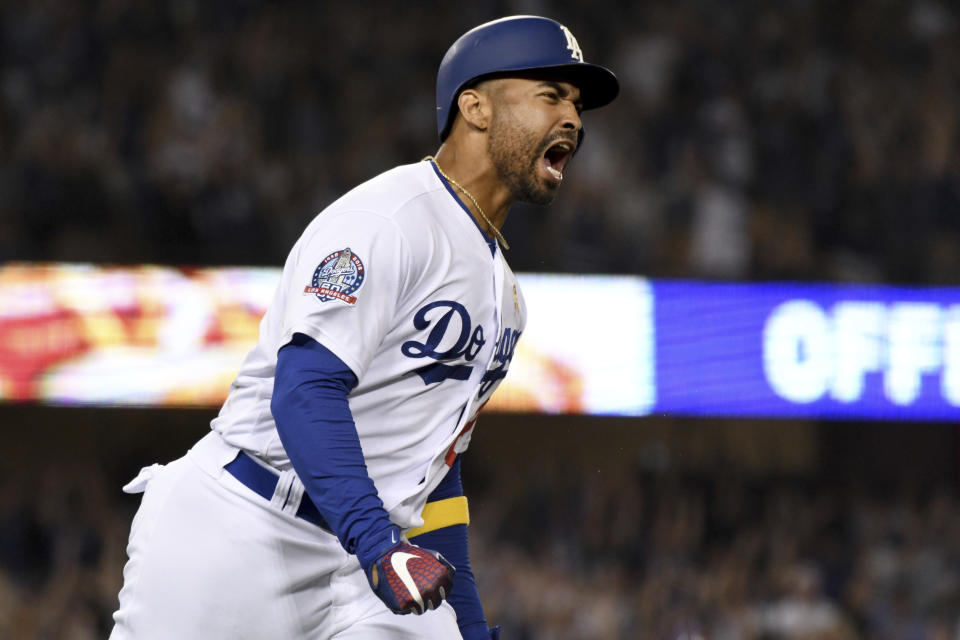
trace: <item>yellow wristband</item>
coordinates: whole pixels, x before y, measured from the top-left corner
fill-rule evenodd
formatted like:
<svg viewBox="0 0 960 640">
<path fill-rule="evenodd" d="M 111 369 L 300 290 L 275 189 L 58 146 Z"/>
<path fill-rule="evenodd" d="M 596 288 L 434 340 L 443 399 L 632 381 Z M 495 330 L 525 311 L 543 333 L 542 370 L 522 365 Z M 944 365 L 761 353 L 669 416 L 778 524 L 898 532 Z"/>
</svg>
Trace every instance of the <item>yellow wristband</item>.
<svg viewBox="0 0 960 640">
<path fill-rule="evenodd" d="M 406 536 L 410 538 L 439 529 L 459 524 L 469 524 L 469 515 L 467 499 L 464 495 L 427 503 L 421 514 L 424 521 L 422 526 L 408 530 Z"/>
</svg>

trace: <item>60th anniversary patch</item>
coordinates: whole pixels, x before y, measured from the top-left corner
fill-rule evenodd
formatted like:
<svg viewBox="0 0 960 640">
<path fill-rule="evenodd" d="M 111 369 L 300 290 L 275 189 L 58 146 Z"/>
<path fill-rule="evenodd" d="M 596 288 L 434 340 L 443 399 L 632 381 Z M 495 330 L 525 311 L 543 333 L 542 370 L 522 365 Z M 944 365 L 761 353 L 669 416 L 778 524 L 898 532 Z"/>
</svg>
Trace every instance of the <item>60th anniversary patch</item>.
<svg viewBox="0 0 960 640">
<path fill-rule="evenodd" d="M 304 294 L 315 294 L 320 301 L 338 300 L 352 306 L 358 300 L 354 294 L 362 285 L 365 275 L 365 268 L 360 258 L 348 247 L 342 250 L 335 251 L 324 258 L 314 272 L 311 285 L 304 288 Z"/>
</svg>

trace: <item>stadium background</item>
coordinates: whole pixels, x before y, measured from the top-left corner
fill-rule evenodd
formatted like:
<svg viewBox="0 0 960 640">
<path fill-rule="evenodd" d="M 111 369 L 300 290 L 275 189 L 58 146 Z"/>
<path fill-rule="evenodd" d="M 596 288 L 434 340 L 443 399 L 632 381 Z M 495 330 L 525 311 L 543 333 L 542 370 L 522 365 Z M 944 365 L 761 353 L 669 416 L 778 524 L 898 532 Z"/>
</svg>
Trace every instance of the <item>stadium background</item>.
<svg viewBox="0 0 960 640">
<path fill-rule="evenodd" d="M 504 229 L 517 272 L 606 273 L 746 282 L 771 280 L 960 285 L 960 138 L 957 108 L 960 12 L 948 1 L 829 2 L 613 2 L 390 3 L 107 2 L 0 4 L 0 260 L 189 265 L 278 265 L 308 219 L 344 190 L 392 165 L 416 160 L 435 148 L 432 89 L 438 60 L 453 37 L 474 24 L 508 13 L 542 13 L 568 24 L 589 59 L 611 66 L 621 78 L 624 94 L 609 110 L 586 116 L 587 138 L 556 203 L 547 209 L 517 206 Z M 486 609 L 508 638 L 956 638 L 960 633 L 960 517 L 957 424 L 653 417 L 635 418 L 484 414 L 463 469 L 473 511 L 472 548 Z M 125 539 L 136 501 L 118 489 L 141 465 L 177 456 L 206 429 L 215 409 L 82 409 L 0 403 L 5 453 L 0 461 L 0 638 L 104 638 L 119 585 Z"/>
</svg>

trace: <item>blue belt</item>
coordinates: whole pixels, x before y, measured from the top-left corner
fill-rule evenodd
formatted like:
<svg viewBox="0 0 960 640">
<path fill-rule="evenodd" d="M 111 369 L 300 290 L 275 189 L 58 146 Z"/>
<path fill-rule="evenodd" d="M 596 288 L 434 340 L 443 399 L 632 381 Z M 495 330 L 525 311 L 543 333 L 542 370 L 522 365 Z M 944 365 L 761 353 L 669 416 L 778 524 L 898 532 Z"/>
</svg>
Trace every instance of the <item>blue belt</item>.
<svg viewBox="0 0 960 640">
<path fill-rule="evenodd" d="M 226 470 L 244 485 L 268 501 L 272 501 L 279 477 L 253 460 L 246 452 L 240 451 L 234 460 L 224 466 Z M 296 516 L 328 531 L 332 532 L 331 528 L 307 494 L 304 491 L 297 511 Z"/>
</svg>

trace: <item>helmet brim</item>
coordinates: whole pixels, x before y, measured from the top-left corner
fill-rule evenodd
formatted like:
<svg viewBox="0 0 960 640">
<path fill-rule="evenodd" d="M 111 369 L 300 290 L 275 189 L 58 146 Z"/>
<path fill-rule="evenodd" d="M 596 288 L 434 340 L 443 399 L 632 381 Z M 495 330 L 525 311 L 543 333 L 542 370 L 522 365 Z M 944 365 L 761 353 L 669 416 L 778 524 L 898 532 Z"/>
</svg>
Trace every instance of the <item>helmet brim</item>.
<svg viewBox="0 0 960 640">
<path fill-rule="evenodd" d="M 604 67 L 588 63 L 575 63 L 547 66 L 523 67 L 501 70 L 476 77 L 457 90 L 457 95 L 464 90 L 485 80 L 500 78 L 519 77 L 537 79 L 545 79 L 569 82 L 580 89 L 580 99 L 583 110 L 595 109 L 609 104 L 619 95 L 620 87 L 617 77 L 609 70 Z"/>
<path fill-rule="evenodd" d="M 580 98 L 583 110 L 595 109 L 611 103 L 619 94 L 620 88 L 619 82 L 614 73 L 604 67 L 588 63 L 576 63 L 572 64 L 543 67 L 527 70 L 529 74 L 539 77 L 548 77 L 556 80 L 569 82 L 580 89 Z"/>
<path fill-rule="evenodd" d="M 619 81 L 613 72 L 604 67 L 588 63 L 575 63 L 549 66 L 521 67 L 484 74 L 474 78 L 457 89 L 455 96 L 459 96 L 461 92 L 486 80 L 497 78 L 519 77 L 569 82 L 580 89 L 582 110 L 588 110 L 602 107 L 612 102 L 619 95 L 620 89 Z M 441 133 L 441 141 L 445 140 L 451 129 L 457 113 L 454 109 L 448 115 L 448 119 Z"/>
</svg>

